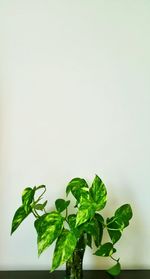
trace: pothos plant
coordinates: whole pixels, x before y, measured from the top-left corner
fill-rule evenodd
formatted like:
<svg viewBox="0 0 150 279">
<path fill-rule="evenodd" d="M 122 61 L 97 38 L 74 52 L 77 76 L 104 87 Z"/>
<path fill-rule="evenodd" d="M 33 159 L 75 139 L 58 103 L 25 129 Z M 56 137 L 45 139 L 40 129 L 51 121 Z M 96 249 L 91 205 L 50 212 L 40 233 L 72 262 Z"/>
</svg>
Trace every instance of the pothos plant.
<svg viewBox="0 0 150 279">
<path fill-rule="evenodd" d="M 116 263 L 106 271 L 113 276 L 119 275 L 121 268 L 119 259 L 114 257 L 116 250 L 115 245 L 121 237 L 123 230 L 129 225 L 129 221 L 132 217 L 132 210 L 130 204 L 125 204 L 118 208 L 113 215 L 105 220 L 99 212 L 105 207 L 107 200 L 107 191 L 105 186 L 101 179 L 96 175 L 90 187 L 84 178 L 75 178 L 70 181 L 66 188 L 66 197 L 71 193 L 75 197 L 75 202 L 74 206 L 75 212 L 74 214 L 69 214 L 68 209 L 71 200 L 57 199 L 55 203 L 56 210 L 50 211 L 46 210 L 47 201 L 40 203 L 46 190 L 46 186 L 44 185 L 36 186 L 32 188 L 30 187 L 25 188 L 22 194 L 22 204 L 15 213 L 12 222 L 11 234 L 17 229 L 24 219 L 32 213 L 35 218 L 34 224 L 37 234 L 38 256 L 56 240 L 52 263 L 51 272 L 58 268 L 62 264 L 66 263 L 66 274 L 67 278 L 78 279 L 82 277 L 82 262 L 86 245 L 95 250 L 94 255 L 102 257 L 110 257 Z M 108 233 L 109 241 L 103 243 L 103 235 L 105 229 Z M 38 192 L 41 188 L 42 192 L 37 196 Z"/>
</svg>

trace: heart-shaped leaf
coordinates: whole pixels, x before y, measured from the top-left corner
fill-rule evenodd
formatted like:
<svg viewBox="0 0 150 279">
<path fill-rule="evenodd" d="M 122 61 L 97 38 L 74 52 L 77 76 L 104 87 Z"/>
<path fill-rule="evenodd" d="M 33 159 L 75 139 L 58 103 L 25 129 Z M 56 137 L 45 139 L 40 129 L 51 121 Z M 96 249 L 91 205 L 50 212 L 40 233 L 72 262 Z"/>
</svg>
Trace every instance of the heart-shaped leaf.
<svg viewBox="0 0 150 279">
<path fill-rule="evenodd" d="M 31 189 L 33 188 L 28 187 L 26 188 L 25 188 L 22 194 L 22 203 L 24 207 L 24 209 L 26 213 L 30 212 L 31 208 L 31 206 L 30 206 L 33 201 L 34 196 L 35 192 L 35 188 Z"/>
<path fill-rule="evenodd" d="M 111 240 L 113 243 L 114 244 L 121 238 L 122 234 L 122 229 L 121 225 L 117 223 L 115 217 L 111 217 L 113 218 L 107 218 L 106 222 L 107 224 L 107 230 L 111 239 Z"/>
<path fill-rule="evenodd" d="M 125 227 L 126 228 L 129 224 L 129 222 L 132 217 L 132 210 L 130 205 L 128 204 L 124 204 L 116 210 L 115 215 L 111 218 L 107 218 L 106 222 L 107 224 L 107 229 L 110 237 L 113 243 L 113 244 L 117 242 L 120 238 Z"/>
<path fill-rule="evenodd" d="M 90 200 L 81 198 L 80 202 L 80 206 L 78 211 L 77 214 L 76 222 L 76 226 L 78 226 L 84 223 L 90 219 L 92 219 L 95 213 L 96 207 L 95 209 L 95 204 L 92 202 Z"/>
<path fill-rule="evenodd" d="M 66 201 L 63 199 L 57 199 L 55 202 L 55 204 L 57 211 L 62 212 L 63 211 L 69 206 L 70 202 L 69 200 L 67 201 Z"/>
<path fill-rule="evenodd" d="M 100 246 L 100 248 L 93 254 L 95 255 L 105 257 L 111 256 L 112 254 L 116 252 L 116 249 L 114 248 L 112 243 L 108 242 Z"/>
<path fill-rule="evenodd" d="M 58 212 L 54 211 L 53 212 L 47 213 L 43 215 L 34 222 L 35 226 L 38 236 L 37 242 L 38 244 L 38 255 L 40 255 L 46 248 L 50 246 L 55 239 L 60 235 L 62 229 L 63 221 L 63 217 Z"/>
<path fill-rule="evenodd" d="M 72 232 L 68 230 L 64 229 L 58 239 L 56 243 L 55 249 L 54 252 L 52 265 L 51 272 L 53 271 L 68 260 L 72 254 L 76 246 L 77 240 L 73 232 Z"/>
<path fill-rule="evenodd" d="M 34 205 L 34 209 L 43 211 L 44 210 L 47 203 L 47 200 L 42 204 L 39 203 Z"/>
<path fill-rule="evenodd" d="M 90 196 L 96 204 L 97 206 L 96 208 L 98 211 L 103 209 L 105 207 L 107 199 L 107 191 L 105 186 L 101 179 L 96 175 L 93 182 L 91 187 L 89 191 L 90 195 Z"/>
<path fill-rule="evenodd" d="M 119 222 L 121 226 L 122 224 L 124 227 L 124 228 L 128 226 L 129 225 L 129 221 L 132 217 L 133 215 L 131 206 L 129 204 L 125 204 L 123 205 L 116 210 L 115 214 L 115 218 L 118 224 Z"/>
<path fill-rule="evenodd" d="M 20 207 L 19 207 L 15 213 L 15 214 L 12 221 L 11 234 L 15 231 L 22 222 L 29 214 L 31 211 L 31 206 L 30 208 L 30 212 L 28 209 L 28 212 L 26 212 L 23 205 Z"/>
<path fill-rule="evenodd" d="M 113 276 L 116 276 L 120 274 L 121 270 L 121 266 L 119 262 L 112 267 L 107 270 L 107 274 L 108 273 Z"/>
<path fill-rule="evenodd" d="M 66 190 L 66 194 L 68 195 L 70 191 L 77 200 L 79 203 L 79 201 L 81 197 L 81 196 L 86 197 L 88 196 L 88 185 L 86 181 L 84 179 L 80 178 L 75 178 L 71 180 L 67 186 Z"/>
</svg>

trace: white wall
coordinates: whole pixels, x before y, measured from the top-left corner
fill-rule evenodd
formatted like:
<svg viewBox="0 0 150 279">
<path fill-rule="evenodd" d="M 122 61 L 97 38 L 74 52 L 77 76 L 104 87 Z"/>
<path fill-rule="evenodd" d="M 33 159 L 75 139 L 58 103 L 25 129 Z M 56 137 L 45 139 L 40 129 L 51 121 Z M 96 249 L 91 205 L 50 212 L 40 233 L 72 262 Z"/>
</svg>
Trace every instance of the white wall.
<svg viewBox="0 0 150 279">
<path fill-rule="evenodd" d="M 91 182 L 96 173 L 101 176 L 107 186 L 109 198 L 108 207 L 104 213 L 110 216 L 117 206 L 127 202 L 131 203 L 134 211 L 134 219 L 126 230 L 122 239 L 117 246 L 123 268 L 150 268 L 150 220 L 149 216 L 150 208 L 149 202 L 150 198 L 150 133 L 149 129 L 150 105 L 150 0 L 122 1 L 118 0 L 98 1 L 27 0 L 0 0 L 0 74 L 0 101 L 1 125 L 0 150 L 1 157 L 0 182 L 0 269 L 49 269 L 53 249 L 48 249 L 38 260 L 36 244 L 36 235 L 33 225 L 33 217 L 26 220 L 14 235 L 10 238 L 10 225 L 15 210 L 20 204 L 20 195 L 24 187 L 43 183 L 48 186 L 47 195 L 52 206 L 56 198 L 62 196 L 66 185 L 71 178 L 78 176 L 84 177 Z M 88 250 L 85 259 L 85 268 L 99 269 L 108 266 L 107 262 L 95 256 Z"/>
</svg>

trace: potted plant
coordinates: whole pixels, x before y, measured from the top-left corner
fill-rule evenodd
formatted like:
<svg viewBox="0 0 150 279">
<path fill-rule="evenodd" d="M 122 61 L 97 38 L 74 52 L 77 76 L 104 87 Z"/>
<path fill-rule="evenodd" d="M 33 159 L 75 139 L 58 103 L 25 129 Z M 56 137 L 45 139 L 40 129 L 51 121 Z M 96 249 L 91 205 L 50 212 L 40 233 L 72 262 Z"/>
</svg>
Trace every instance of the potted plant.
<svg viewBox="0 0 150 279">
<path fill-rule="evenodd" d="M 37 234 L 38 256 L 56 240 L 52 263 L 51 272 L 58 268 L 62 264 L 66 263 L 66 278 L 81 279 L 83 274 L 82 271 L 82 263 L 85 250 L 87 245 L 92 248 L 94 246 L 95 250 L 94 255 L 104 257 L 111 257 L 111 259 L 115 261 L 115 265 L 107 270 L 108 273 L 114 276 L 119 275 L 121 268 L 119 260 L 112 255 L 116 252 L 115 244 L 120 238 L 124 229 L 129 225 L 129 221 L 132 217 L 132 210 L 130 204 L 125 204 L 118 208 L 113 215 L 105 220 L 99 212 L 105 207 L 107 199 L 107 191 L 105 186 L 101 179 L 96 175 L 91 186 L 89 187 L 85 179 L 79 178 L 75 178 L 70 181 L 66 188 L 66 197 L 71 193 L 75 199 L 75 206 L 74 204 L 75 213 L 71 214 L 67 211 L 71 200 L 57 199 L 55 202 L 56 209 L 52 211 L 47 211 L 46 208 L 47 201 L 40 203 L 46 190 L 46 186 L 42 185 L 38 186 L 25 188 L 22 194 L 22 204 L 15 213 L 12 222 L 11 235 L 27 216 L 32 213 L 36 219 L 34 224 Z M 103 233 L 105 229 L 108 233 L 110 241 L 103 243 Z M 39 190 L 43 192 L 37 196 Z"/>
</svg>

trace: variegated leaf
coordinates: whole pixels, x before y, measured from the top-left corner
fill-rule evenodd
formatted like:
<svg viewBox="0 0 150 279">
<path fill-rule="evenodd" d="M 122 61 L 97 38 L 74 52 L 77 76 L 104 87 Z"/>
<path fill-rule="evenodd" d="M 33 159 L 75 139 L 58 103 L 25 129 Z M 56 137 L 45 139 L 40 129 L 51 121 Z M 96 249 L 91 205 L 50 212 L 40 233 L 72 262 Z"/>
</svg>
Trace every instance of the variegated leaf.
<svg viewBox="0 0 150 279">
<path fill-rule="evenodd" d="M 77 240 L 73 232 L 72 232 L 68 230 L 64 229 L 58 239 L 56 243 L 55 249 L 54 252 L 52 265 L 51 272 L 53 271 L 68 260 L 72 254 L 76 246 Z"/>
<path fill-rule="evenodd" d="M 123 205 L 116 210 L 115 214 L 115 218 L 119 224 L 124 226 L 124 228 L 128 226 L 129 225 L 129 221 L 132 217 L 132 215 L 133 215 L 131 206 L 129 204 L 125 204 Z"/>
<path fill-rule="evenodd" d="M 100 246 L 100 248 L 93 254 L 95 255 L 105 257 L 111 256 L 111 255 L 117 251 L 115 250 L 117 249 L 113 248 L 113 244 L 109 242 L 108 242 Z"/>
<path fill-rule="evenodd" d="M 86 197 L 88 196 L 88 185 L 86 181 L 84 179 L 80 178 L 75 178 L 71 180 L 67 186 L 66 190 L 66 194 L 68 195 L 70 191 L 77 200 L 79 203 L 79 201 L 81 197 L 81 196 Z"/>
<path fill-rule="evenodd" d="M 91 187 L 89 191 L 90 195 L 90 196 L 97 205 L 97 208 L 96 208 L 98 211 L 103 209 L 105 207 L 107 199 L 107 191 L 105 186 L 101 179 L 96 175 L 93 182 Z"/>
<path fill-rule="evenodd" d="M 35 221 L 35 226 L 38 236 L 37 242 L 38 244 L 38 255 L 40 255 L 46 248 L 50 246 L 55 239 L 60 235 L 62 229 L 63 221 L 63 217 L 58 212 L 54 211 L 53 212 L 47 213 L 43 215 Z"/>
<path fill-rule="evenodd" d="M 81 199 L 80 202 L 80 206 L 77 213 L 76 224 L 76 226 L 78 226 L 86 222 L 87 221 L 92 219 L 94 215 L 96 210 L 95 206 L 96 205 L 89 200 L 87 199 Z"/>
<path fill-rule="evenodd" d="M 29 214 L 31 211 L 31 207 L 29 212 L 28 210 L 28 213 L 26 212 L 23 205 L 20 207 L 19 207 L 15 213 L 15 214 L 12 221 L 11 234 L 15 231 L 22 222 Z"/>
<path fill-rule="evenodd" d="M 116 210 L 115 215 L 111 218 L 107 218 L 106 222 L 107 224 L 107 229 L 110 237 L 113 243 L 113 244 L 117 242 L 120 238 L 125 227 L 127 227 L 129 224 L 129 222 L 132 217 L 132 210 L 130 205 L 128 204 L 124 204 L 124 205 L 120 207 Z"/>
<path fill-rule="evenodd" d="M 123 229 L 121 225 L 120 224 L 116 222 L 115 217 L 113 217 L 109 219 L 108 217 L 106 221 L 107 225 L 107 230 L 111 239 L 111 240 L 113 243 L 114 244 L 121 238 Z"/>
<path fill-rule="evenodd" d="M 35 188 L 31 189 L 33 188 L 28 187 L 26 188 L 25 188 L 22 194 L 22 203 L 24 207 L 25 212 L 27 213 L 31 210 L 30 206 L 33 200 L 35 192 Z"/>
</svg>

